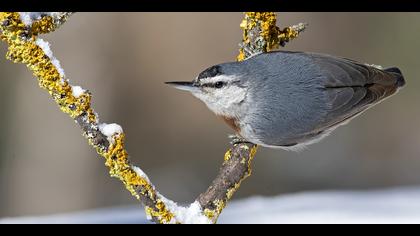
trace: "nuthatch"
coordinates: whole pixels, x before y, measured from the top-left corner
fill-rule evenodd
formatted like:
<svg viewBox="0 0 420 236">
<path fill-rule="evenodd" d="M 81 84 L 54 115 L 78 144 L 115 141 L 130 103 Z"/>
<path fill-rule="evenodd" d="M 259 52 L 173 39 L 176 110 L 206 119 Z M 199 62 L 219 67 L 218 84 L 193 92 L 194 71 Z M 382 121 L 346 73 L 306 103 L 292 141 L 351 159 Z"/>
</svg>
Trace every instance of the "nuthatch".
<svg viewBox="0 0 420 236">
<path fill-rule="evenodd" d="M 191 82 L 166 82 L 179 89 L 189 91 L 207 105 L 209 109 L 222 118 L 233 128 L 238 136 L 238 140 L 246 141 L 268 147 L 276 147 L 295 150 L 320 140 L 336 128 L 347 123 L 353 118 L 395 93 L 406 84 L 401 71 L 397 68 L 382 69 L 378 66 L 364 64 L 348 59 L 321 54 L 298 52 L 277 51 L 258 54 L 242 62 L 232 62 L 215 65 L 201 72 L 198 77 Z"/>
</svg>

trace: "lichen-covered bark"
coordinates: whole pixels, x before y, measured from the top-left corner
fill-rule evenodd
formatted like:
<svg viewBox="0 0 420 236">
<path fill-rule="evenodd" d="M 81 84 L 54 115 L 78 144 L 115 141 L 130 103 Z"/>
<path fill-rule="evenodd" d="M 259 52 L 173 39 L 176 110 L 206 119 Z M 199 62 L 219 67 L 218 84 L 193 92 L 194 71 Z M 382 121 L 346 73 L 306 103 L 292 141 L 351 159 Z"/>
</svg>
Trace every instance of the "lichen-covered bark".
<svg viewBox="0 0 420 236">
<path fill-rule="evenodd" d="M 243 20 L 240 25 L 243 30 L 243 39 L 240 45 L 240 52 L 237 58 L 240 61 L 258 53 L 267 52 L 279 48 L 279 46 L 285 46 L 286 43 L 295 38 L 306 29 L 306 23 L 300 23 L 297 25 L 287 27 L 282 30 L 276 25 L 276 14 L 273 12 L 246 12 Z"/>
<path fill-rule="evenodd" d="M 204 210 L 204 214 L 214 222 L 216 222 L 218 217 L 228 202 L 239 188 L 242 181 L 246 178 L 250 176 L 252 171 L 251 164 L 257 150 L 257 145 L 249 144 L 236 144 L 226 152 L 223 164 L 218 175 L 207 190 L 198 197 L 198 201 Z"/>
<path fill-rule="evenodd" d="M 58 28 L 68 17 L 69 13 L 56 14 L 52 15 L 42 15 L 40 20 L 32 22 L 32 25 L 25 25 L 21 20 L 19 13 L 13 12 L 2 12 L 0 16 L 1 39 L 9 44 L 7 58 L 16 63 L 24 63 L 33 73 L 38 80 L 40 87 L 48 91 L 49 93 L 59 106 L 62 111 L 72 117 L 81 128 L 85 137 L 101 156 L 105 158 L 105 165 L 110 168 L 110 175 L 119 179 L 123 182 L 128 190 L 145 205 L 148 214 L 154 222 L 161 223 L 168 223 L 172 221 L 174 216 L 165 206 L 151 183 L 143 176 L 138 175 L 130 163 L 127 151 L 125 149 L 124 140 L 125 134 L 118 134 L 113 137 L 113 143 L 110 143 L 107 136 L 100 132 L 98 125 L 98 118 L 91 105 L 91 94 L 87 91 L 77 97 L 73 95 L 72 87 L 60 72 L 58 68 L 53 64 L 52 60 L 40 46 L 36 44 L 37 35 L 50 32 Z"/>
<path fill-rule="evenodd" d="M 252 169 L 252 161 L 256 153 L 258 146 L 254 144 L 246 143 L 235 145 L 228 150 L 225 155 L 225 159 L 219 173 L 206 192 L 202 193 L 197 200 L 203 208 L 204 214 L 210 218 L 215 223 L 222 211 L 235 192 L 239 189 L 241 182 L 251 175 Z M 276 14 L 273 12 L 246 12 L 240 26 L 243 30 L 243 37 L 237 60 L 241 61 L 255 54 L 272 51 L 280 46 L 284 46 L 286 42 L 297 37 L 299 33 L 305 29 L 306 24 L 301 23 L 295 26 L 287 27 L 282 30 L 276 25 Z"/>
<path fill-rule="evenodd" d="M 148 178 L 140 169 L 131 164 L 124 143 L 125 133 L 115 133 L 110 137 L 101 132 L 98 116 L 91 106 L 92 94 L 86 90 L 76 95 L 73 87 L 65 77 L 64 73 L 49 48 L 43 40 L 38 40 L 38 35 L 52 32 L 62 25 L 72 13 L 61 12 L 32 14 L 28 13 L 6 12 L 0 12 L 0 38 L 9 45 L 7 58 L 16 63 L 23 63 L 30 69 L 38 80 L 39 86 L 47 91 L 59 106 L 62 111 L 70 116 L 79 125 L 88 141 L 105 160 L 105 164 L 109 169 L 110 175 L 121 180 L 129 192 L 144 205 L 147 214 L 155 223 L 186 223 L 176 214 L 182 212 L 190 212 L 188 208 L 179 207 L 174 203 L 160 195 Z M 225 206 L 239 187 L 242 181 L 251 174 L 251 164 L 258 147 L 254 144 L 244 143 L 235 145 L 226 152 L 223 164 L 218 175 L 206 192 L 200 195 L 196 201 L 201 207 L 201 211 L 195 222 L 202 222 L 203 217 L 207 223 L 215 223 Z M 273 12 L 263 13 L 246 13 L 241 27 L 245 30 L 238 60 L 243 60 L 256 53 L 269 51 L 296 37 L 304 28 L 303 24 L 279 30 L 276 24 L 276 16 Z"/>
</svg>

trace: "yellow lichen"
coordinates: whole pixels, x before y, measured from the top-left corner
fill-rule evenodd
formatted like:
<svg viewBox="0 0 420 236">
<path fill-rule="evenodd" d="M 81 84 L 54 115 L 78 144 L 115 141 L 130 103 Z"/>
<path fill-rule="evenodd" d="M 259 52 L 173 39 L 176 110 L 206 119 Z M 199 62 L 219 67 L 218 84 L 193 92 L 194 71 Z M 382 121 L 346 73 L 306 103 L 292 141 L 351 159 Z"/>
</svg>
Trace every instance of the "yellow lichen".
<svg viewBox="0 0 420 236">
<path fill-rule="evenodd" d="M 262 52 L 266 52 L 275 49 L 279 47 L 279 39 L 278 37 L 279 29 L 276 25 L 276 14 L 273 12 L 246 12 L 245 16 L 240 25 L 243 30 L 243 38 L 242 42 L 244 45 L 244 47 L 252 46 Z M 262 45 L 255 45 L 256 43 L 255 41 L 251 41 L 249 37 L 252 30 L 256 29 L 257 26 L 259 35 L 262 39 L 258 41 Z M 247 58 L 242 47 L 236 60 L 241 61 Z"/>
<path fill-rule="evenodd" d="M 246 145 L 242 145 L 239 147 L 250 152 L 248 158 L 242 157 L 240 164 L 246 165 L 247 169 L 247 170 L 244 175 L 238 182 L 234 184 L 234 186 L 227 190 L 225 199 L 217 199 L 211 203 L 217 208 L 213 209 L 209 209 L 207 208 L 203 210 L 204 215 L 209 218 L 212 222 L 216 222 L 218 217 L 226 206 L 227 202 L 232 198 L 234 194 L 240 187 L 243 180 L 244 180 L 251 175 L 252 171 L 252 166 L 251 168 L 252 161 L 254 158 L 258 149 L 258 145 L 254 145 L 250 148 Z M 231 159 L 232 157 L 232 150 L 230 149 L 226 152 L 225 157 L 225 162 Z"/>
<path fill-rule="evenodd" d="M 204 209 L 203 214 L 213 222 L 216 223 L 218 217 L 221 213 L 225 207 L 226 205 L 226 200 L 216 199 L 216 200 L 212 202 L 215 207 L 216 208 L 212 210 L 210 209 Z"/>
<path fill-rule="evenodd" d="M 124 147 L 125 134 L 120 134 L 113 137 L 115 142 L 109 146 L 108 152 L 100 152 L 98 153 L 106 159 L 105 165 L 110 168 L 110 175 L 114 177 L 118 178 L 124 183 L 126 188 L 132 195 L 138 199 L 140 199 L 140 194 L 144 195 L 153 200 L 156 200 L 155 206 L 156 211 L 150 207 L 146 207 L 146 212 L 148 215 L 158 219 L 159 223 L 169 223 L 174 217 L 173 213 L 170 212 L 165 205 L 160 199 L 156 199 L 156 192 L 152 184 L 148 180 L 143 177 L 139 176 L 133 169 L 129 163 L 128 158 L 128 154 Z M 139 188 L 142 191 L 138 191 Z"/>
<path fill-rule="evenodd" d="M 82 114 L 86 114 L 90 117 L 94 117 L 93 111 L 90 107 L 90 102 L 91 98 L 89 94 L 84 94 L 77 98 L 72 95 L 72 88 L 59 72 L 57 68 L 53 64 L 51 60 L 45 53 L 41 47 L 36 44 L 35 37 L 27 39 L 24 36 L 26 31 L 25 26 L 20 20 L 18 13 L 2 13 L 0 20 L 2 24 L 3 40 L 7 41 L 9 45 L 8 51 L 6 57 L 10 60 L 16 63 L 24 63 L 33 73 L 38 80 L 40 87 L 46 89 L 54 99 L 62 111 L 74 118 L 78 117 Z"/>
<path fill-rule="evenodd" d="M 249 158 L 247 163 L 248 167 L 248 172 L 246 177 L 249 177 L 252 173 L 252 162 L 255 156 L 259 146 L 258 145 L 253 145 L 251 148 L 250 152 L 249 150 Z"/>
<path fill-rule="evenodd" d="M 45 17 L 44 17 L 40 20 L 33 22 L 32 27 L 32 33 L 36 35 L 39 34 L 43 34 L 48 33 L 54 31 L 57 27 L 56 23 L 55 25 L 53 19 L 51 16 L 47 16 Z"/>
<path fill-rule="evenodd" d="M 144 194 L 146 194 L 153 199 L 155 199 L 155 191 L 153 187 L 148 180 L 140 176 L 134 171 L 129 163 L 128 158 L 128 154 L 124 147 L 124 143 L 125 135 L 123 134 L 118 135 L 114 136 L 114 143 L 109 146 L 108 152 L 99 151 L 99 154 L 105 158 L 105 165 L 110 168 L 110 175 L 114 177 L 119 178 L 124 183 L 126 187 L 132 194 L 134 196 L 139 199 L 140 198 L 139 193 L 135 190 L 140 186 Z"/>
<path fill-rule="evenodd" d="M 145 210 L 147 215 L 151 217 L 155 217 L 155 218 L 159 219 L 159 223 L 163 224 L 167 224 L 172 222 L 174 218 L 174 215 L 166 209 L 166 207 L 164 203 L 160 200 L 158 200 L 156 206 L 157 211 L 150 207 L 146 207 Z"/>
<path fill-rule="evenodd" d="M 252 162 L 252 158 L 253 159 L 255 155 L 258 150 L 259 145 L 258 147 L 258 145 L 254 145 L 251 147 L 250 154 L 250 159 Z"/>
<path fill-rule="evenodd" d="M 224 157 L 224 161 L 226 162 L 230 160 L 231 159 L 232 151 L 230 148 L 225 154 Z"/>
<path fill-rule="evenodd" d="M 243 49 L 240 49 L 239 55 L 237 57 L 237 61 L 242 61 L 246 59 L 246 57 Z"/>
<path fill-rule="evenodd" d="M 233 196 L 234 193 L 239 189 L 240 185 L 240 183 L 236 183 L 235 186 L 229 189 L 226 195 L 228 200 L 230 200 Z"/>
<path fill-rule="evenodd" d="M 237 183 L 235 183 L 234 187 L 230 188 L 227 192 L 226 197 L 227 195 L 227 200 L 231 199 L 233 195 L 239 188 L 240 187 L 243 180 L 251 175 L 252 171 L 252 167 L 251 165 L 257 151 L 258 147 L 258 145 L 253 145 L 250 150 L 249 153 L 248 161 L 246 161 L 246 158 L 242 158 L 240 163 L 244 165 L 246 164 L 247 166 L 247 171 L 246 173 L 241 180 Z M 241 148 L 248 149 L 249 149 L 248 146 L 244 146 Z"/>
<path fill-rule="evenodd" d="M 203 210 L 203 213 L 208 219 L 213 220 L 216 216 L 216 214 L 214 210 L 211 210 L 206 208 L 206 209 Z"/>
<path fill-rule="evenodd" d="M 304 30 L 305 26 L 304 24 L 299 25 L 296 27 L 287 27 L 282 30 L 276 25 L 276 14 L 273 12 L 246 12 L 245 16 L 240 25 L 243 30 L 242 46 L 236 59 L 239 61 L 245 60 L 247 56 L 243 48 L 253 49 L 251 53 L 266 52 L 276 49 L 280 46 L 284 46 L 285 42 L 287 42 L 297 37 L 300 32 Z M 257 31 L 258 35 L 252 35 L 252 41 L 251 38 L 251 34 L 255 33 Z"/>
</svg>

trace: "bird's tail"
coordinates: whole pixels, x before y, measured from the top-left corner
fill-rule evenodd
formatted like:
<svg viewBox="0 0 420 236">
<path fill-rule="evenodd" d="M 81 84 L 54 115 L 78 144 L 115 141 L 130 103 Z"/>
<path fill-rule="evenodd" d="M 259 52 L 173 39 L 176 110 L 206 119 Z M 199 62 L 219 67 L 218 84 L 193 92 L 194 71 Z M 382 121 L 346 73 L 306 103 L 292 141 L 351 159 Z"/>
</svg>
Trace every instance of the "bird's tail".
<svg viewBox="0 0 420 236">
<path fill-rule="evenodd" d="M 391 67 L 383 70 L 394 75 L 396 79 L 396 84 L 399 88 L 403 87 L 406 83 L 403 75 L 400 69 L 396 67 Z"/>
</svg>

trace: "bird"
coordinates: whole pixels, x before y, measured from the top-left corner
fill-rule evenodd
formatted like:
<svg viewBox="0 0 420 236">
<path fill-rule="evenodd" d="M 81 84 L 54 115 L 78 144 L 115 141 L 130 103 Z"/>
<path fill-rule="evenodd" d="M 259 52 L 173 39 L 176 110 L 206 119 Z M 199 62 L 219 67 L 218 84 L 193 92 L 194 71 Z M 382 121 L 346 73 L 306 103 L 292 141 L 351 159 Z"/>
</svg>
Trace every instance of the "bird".
<svg viewBox="0 0 420 236">
<path fill-rule="evenodd" d="M 397 67 L 383 68 L 379 66 L 362 63 L 346 58 L 311 52 L 283 51 L 273 51 L 256 54 L 243 61 L 226 62 L 209 67 L 203 71 L 192 81 L 183 81 L 165 82 L 178 89 L 188 91 L 194 96 L 206 104 L 208 108 L 227 123 L 236 133 L 231 137 L 234 144 L 246 142 L 270 148 L 278 148 L 295 151 L 305 149 L 308 145 L 318 142 L 327 136 L 338 127 L 344 125 L 368 109 L 397 93 L 406 83 L 401 71 Z"/>
</svg>

